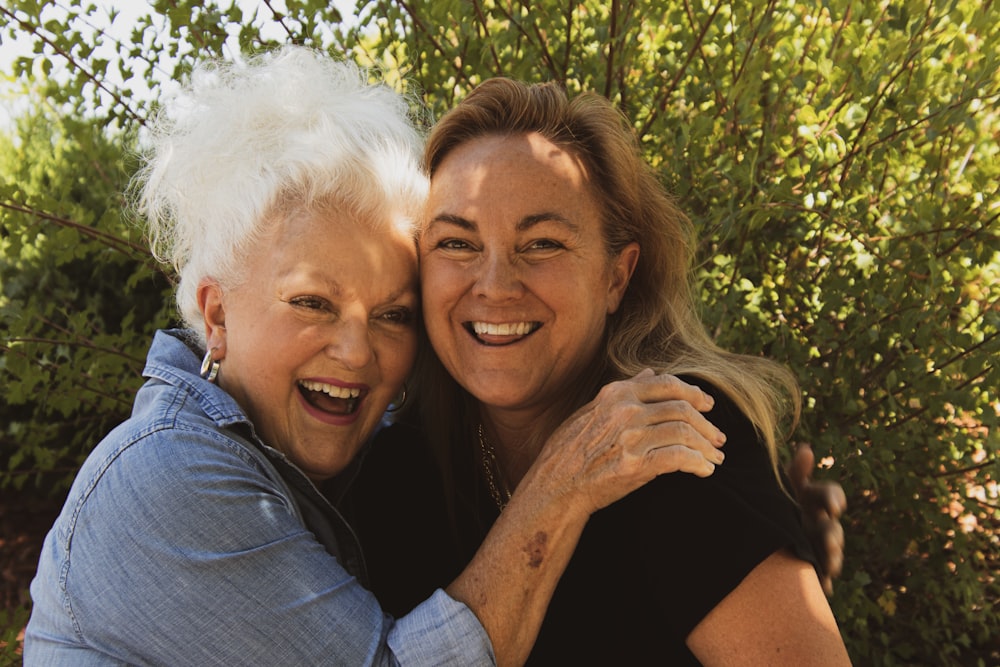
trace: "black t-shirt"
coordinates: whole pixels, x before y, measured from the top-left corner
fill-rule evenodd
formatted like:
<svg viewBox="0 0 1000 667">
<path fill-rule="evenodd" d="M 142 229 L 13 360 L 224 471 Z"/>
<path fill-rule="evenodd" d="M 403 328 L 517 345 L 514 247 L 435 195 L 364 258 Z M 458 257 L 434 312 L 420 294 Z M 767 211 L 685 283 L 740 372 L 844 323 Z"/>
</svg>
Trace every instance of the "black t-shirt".
<svg viewBox="0 0 1000 667">
<path fill-rule="evenodd" d="M 556 590 L 529 664 L 536 665 L 583 664 L 633 664 L 643 660 L 672 665 L 699 665 L 685 646 L 685 636 L 758 564 L 782 547 L 816 565 L 801 524 L 799 511 L 777 483 L 766 452 L 749 422 L 724 395 L 702 382 L 685 377 L 715 395 L 716 405 L 707 418 L 727 434 L 726 459 L 711 477 L 703 479 L 686 473 L 665 474 L 622 500 L 596 513 L 587 525 L 571 561 Z M 373 589 L 386 610 L 399 616 L 439 588 L 447 585 L 466 563 L 497 514 L 482 483 L 467 514 L 459 517 L 460 545 L 456 548 L 438 478 L 425 445 L 415 430 L 396 425 L 379 436 L 350 495 L 349 515 L 363 545 Z"/>
</svg>

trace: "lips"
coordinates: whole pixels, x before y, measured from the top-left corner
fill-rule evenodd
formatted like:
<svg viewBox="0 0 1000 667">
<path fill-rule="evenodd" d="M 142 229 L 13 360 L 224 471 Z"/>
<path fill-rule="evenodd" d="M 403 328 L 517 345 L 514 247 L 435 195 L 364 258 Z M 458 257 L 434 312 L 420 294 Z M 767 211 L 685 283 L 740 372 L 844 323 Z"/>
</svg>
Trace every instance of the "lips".
<svg viewBox="0 0 1000 667">
<path fill-rule="evenodd" d="M 306 402 L 315 409 L 332 415 L 347 416 L 355 414 L 365 393 L 360 387 L 345 387 L 317 381 L 304 380 L 299 382 L 299 390 Z"/>
<path fill-rule="evenodd" d="M 541 323 L 536 321 L 529 321 L 494 323 L 479 321 L 470 321 L 463 324 L 464 328 L 482 344 L 495 346 L 515 343 L 528 337 L 541 327 Z"/>
</svg>

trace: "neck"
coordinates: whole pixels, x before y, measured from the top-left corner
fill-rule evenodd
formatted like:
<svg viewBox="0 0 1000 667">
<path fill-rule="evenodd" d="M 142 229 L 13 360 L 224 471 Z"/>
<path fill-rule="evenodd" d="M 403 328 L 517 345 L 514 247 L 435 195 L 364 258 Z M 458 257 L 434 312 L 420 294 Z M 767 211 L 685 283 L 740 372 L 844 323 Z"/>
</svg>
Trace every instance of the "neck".
<svg viewBox="0 0 1000 667">
<path fill-rule="evenodd" d="M 567 391 L 558 399 L 550 401 L 545 405 L 510 409 L 478 403 L 480 418 L 486 438 L 493 448 L 501 481 L 510 491 L 514 490 L 536 459 L 550 436 L 575 411 L 593 398 L 601 384 L 602 366 L 598 364 L 585 364 L 581 376 L 567 383 Z"/>
<path fill-rule="evenodd" d="M 535 460 L 554 427 L 549 425 L 551 419 L 542 414 L 533 418 L 487 407 L 481 406 L 482 420 L 485 436 L 494 449 L 500 480 L 509 490 L 513 491 Z"/>
</svg>

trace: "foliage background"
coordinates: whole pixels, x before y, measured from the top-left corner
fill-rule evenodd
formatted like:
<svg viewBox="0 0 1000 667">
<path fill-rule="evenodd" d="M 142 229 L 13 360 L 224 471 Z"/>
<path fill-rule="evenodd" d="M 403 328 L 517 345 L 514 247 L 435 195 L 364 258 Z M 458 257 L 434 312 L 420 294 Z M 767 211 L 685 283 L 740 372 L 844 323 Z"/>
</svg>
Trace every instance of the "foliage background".
<svg viewBox="0 0 1000 667">
<path fill-rule="evenodd" d="M 1000 15 L 993 0 L 827 0 L 815 4 L 788 0 L 560 0 L 375 0 L 343 12 L 322 0 L 95 2 L 8 0 L 0 9 L 0 39 L 30 45 L 5 76 L 8 100 L 17 98 L 15 121 L 0 132 L 0 485 L 24 510 L 60 498 L 91 445 L 127 414 L 151 332 L 173 318 L 168 278 L 150 259 L 137 229 L 124 219 L 122 194 L 136 165 L 132 155 L 157 99 L 201 57 L 233 57 L 288 42 L 306 44 L 387 68 L 393 82 L 421 96 L 436 117 L 489 75 L 564 82 L 571 93 L 592 88 L 612 98 L 633 121 L 649 159 L 695 221 L 702 237 L 698 275 L 707 323 L 724 346 L 786 361 L 799 375 L 808 409 L 794 439 L 813 443 L 824 475 L 842 482 L 848 496 L 846 566 L 831 600 L 853 659 L 859 665 L 1000 665 L 1000 466 L 1000 338 L 1000 116 Z M 16 660 L 14 637 L 27 616 L 27 597 L 22 589 L 0 616 L 0 660 Z"/>
</svg>

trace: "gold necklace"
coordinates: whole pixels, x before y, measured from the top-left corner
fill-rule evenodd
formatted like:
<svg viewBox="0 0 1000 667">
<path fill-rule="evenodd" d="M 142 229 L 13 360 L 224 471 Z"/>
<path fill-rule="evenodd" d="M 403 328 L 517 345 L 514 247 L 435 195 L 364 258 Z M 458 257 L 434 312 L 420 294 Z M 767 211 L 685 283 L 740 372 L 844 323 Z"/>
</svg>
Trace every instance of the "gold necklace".
<svg viewBox="0 0 1000 667">
<path fill-rule="evenodd" d="M 481 459 L 486 479 L 491 495 L 499 510 L 503 511 L 510 499 L 511 493 L 506 484 L 502 482 L 502 478 L 493 445 L 487 439 L 483 425 L 480 423 L 477 428 L 478 439 L 481 452 Z"/>
</svg>

